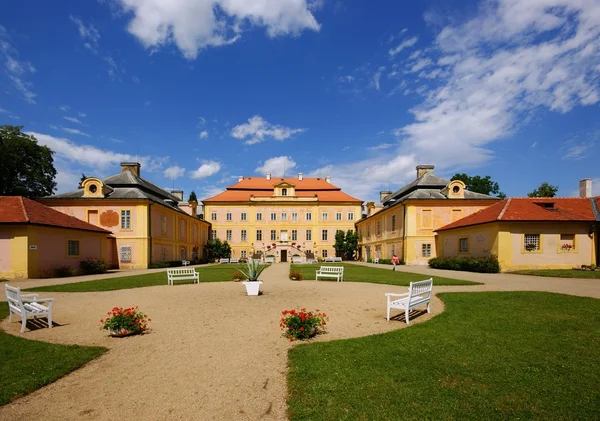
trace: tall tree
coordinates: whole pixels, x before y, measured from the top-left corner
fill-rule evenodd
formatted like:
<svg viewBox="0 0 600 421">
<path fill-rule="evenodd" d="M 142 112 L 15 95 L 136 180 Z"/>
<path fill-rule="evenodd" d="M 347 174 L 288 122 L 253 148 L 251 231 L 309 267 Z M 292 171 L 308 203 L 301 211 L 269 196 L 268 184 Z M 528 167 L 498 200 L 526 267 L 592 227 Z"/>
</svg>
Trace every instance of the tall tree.
<svg viewBox="0 0 600 421">
<path fill-rule="evenodd" d="M 335 239 L 334 248 L 336 251 L 336 256 L 340 257 L 344 257 L 346 249 L 345 236 L 344 232 L 342 230 L 338 230 L 335 235 Z"/>
<path fill-rule="evenodd" d="M 227 241 L 222 242 L 218 237 L 214 239 L 210 239 L 207 243 L 206 247 L 208 250 L 210 258 L 217 259 L 223 258 L 227 258 L 231 256 L 231 248 Z"/>
<path fill-rule="evenodd" d="M 538 197 L 542 198 L 545 197 L 550 198 L 555 197 L 558 190 L 558 186 L 551 185 L 547 182 L 543 182 L 539 187 L 530 193 L 528 193 L 529 198 L 530 197 Z"/>
<path fill-rule="evenodd" d="M 501 198 L 505 198 L 507 196 L 499 190 L 499 184 L 491 179 L 489 175 L 484 177 L 478 176 L 469 176 L 464 173 L 458 173 L 453 176 L 451 180 L 459 180 L 463 182 L 468 190 L 470 191 L 488 195 L 496 195 Z"/>
<path fill-rule="evenodd" d="M 189 194 L 188 202 L 198 202 L 197 197 L 194 191 L 191 191 L 190 196 Z"/>
<path fill-rule="evenodd" d="M 14 195 L 23 196 L 34 199 L 52 194 L 56 186 L 55 180 L 56 172 L 53 163 L 52 150 L 45 146 L 39 145 L 33 136 L 21 132 L 22 126 L 2 125 L 0 129 L 0 196 Z"/>
<path fill-rule="evenodd" d="M 356 251 L 358 250 L 358 233 L 353 230 L 348 230 L 346 234 L 346 260 L 354 260 Z"/>
</svg>

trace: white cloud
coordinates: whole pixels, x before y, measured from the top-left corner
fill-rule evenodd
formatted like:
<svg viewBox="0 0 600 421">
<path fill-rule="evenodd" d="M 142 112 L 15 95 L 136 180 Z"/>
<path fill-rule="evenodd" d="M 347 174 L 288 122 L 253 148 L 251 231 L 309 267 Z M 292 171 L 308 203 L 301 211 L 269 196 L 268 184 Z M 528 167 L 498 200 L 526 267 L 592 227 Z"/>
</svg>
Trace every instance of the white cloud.
<svg viewBox="0 0 600 421">
<path fill-rule="evenodd" d="M 414 73 L 419 71 L 433 64 L 432 60 L 429 58 L 422 58 L 412 65 L 410 71 Z"/>
<path fill-rule="evenodd" d="M 1 108 L 0 109 L 0 113 L 6 113 L 7 111 Z"/>
<path fill-rule="evenodd" d="M 256 172 L 263 174 L 269 173 L 274 177 L 283 177 L 285 173 L 287 173 L 296 167 L 296 162 L 292 160 L 292 158 L 288 156 L 280 156 L 278 157 L 274 157 L 266 160 L 263 165 L 255 169 Z"/>
<path fill-rule="evenodd" d="M 262 142 L 266 138 L 270 138 L 281 141 L 287 139 L 296 133 L 300 133 L 307 130 L 304 128 L 293 129 L 279 125 L 274 125 L 268 122 L 258 115 L 256 115 L 248 119 L 248 123 L 238 125 L 232 128 L 231 132 L 231 136 L 241 140 L 246 139 L 245 144 L 250 145 Z"/>
<path fill-rule="evenodd" d="M 78 116 L 81 118 L 85 118 L 87 115 L 87 114 L 82 112 L 78 112 Z"/>
<path fill-rule="evenodd" d="M 380 82 L 381 76 L 384 70 L 386 69 L 385 66 L 381 66 L 377 71 L 373 77 L 372 84 L 375 89 L 378 90 L 380 89 Z"/>
<path fill-rule="evenodd" d="M 586 153 L 591 149 L 593 149 L 596 144 L 594 141 L 589 141 L 589 142 L 573 145 L 568 148 L 567 153 L 563 157 L 563 159 L 568 160 L 580 160 L 589 156 L 589 153 Z"/>
<path fill-rule="evenodd" d="M 218 162 L 210 160 L 211 161 L 203 161 L 203 162 L 198 169 L 193 171 L 189 171 L 189 177 L 193 179 L 202 179 L 210 176 L 215 174 L 219 172 L 221 168 L 221 164 Z"/>
<path fill-rule="evenodd" d="M 63 111 L 64 112 L 66 112 L 70 110 L 70 107 L 67 105 L 62 105 L 58 107 L 60 108 L 59 109 Z"/>
<path fill-rule="evenodd" d="M 62 127 L 61 128 L 62 130 L 67 133 L 72 134 L 84 136 L 88 137 L 92 137 L 90 135 L 77 129 Z"/>
<path fill-rule="evenodd" d="M 110 138 L 108 139 L 115 143 L 124 143 L 124 141 L 120 139 L 116 138 Z"/>
<path fill-rule="evenodd" d="M 389 55 L 393 57 L 394 56 L 402 51 L 407 48 L 411 47 L 417 43 L 418 39 L 417 35 L 407 39 L 394 48 L 393 48 L 388 51 Z"/>
<path fill-rule="evenodd" d="M 63 118 L 68 121 L 78 124 L 82 125 L 86 125 L 78 119 L 74 117 L 64 116 Z"/>
<path fill-rule="evenodd" d="M 36 98 L 37 94 L 33 91 L 33 84 L 26 79 L 30 74 L 34 74 L 36 71 L 35 67 L 29 62 L 19 60 L 19 52 L 13 44 L 5 28 L 0 24 L 0 58 L 4 59 L 6 75 L 12 83 L 12 87 L 21 94 L 24 100 L 30 104 L 36 104 Z"/>
<path fill-rule="evenodd" d="M 176 165 L 167 168 L 164 170 L 163 175 L 167 178 L 171 180 L 174 180 L 183 176 L 184 176 L 186 171 L 185 168 L 180 167 Z"/>
<path fill-rule="evenodd" d="M 171 44 L 175 44 L 186 58 L 195 59 L 201 49 L 231 44 L 239 39 L 245 27 L 260 26 L 265 28 L 270 37 L 292 34 L 297 35 L 307 29 L 319 32 L 320 26 L 313 15 L 306 0 L 264 0 L 256 2 L 233 0 L 116 0 L 123 10 L 132 16 L 127 28 L 147 49 L 155 49 Z"/>
<path fill-rule="evenodd" d="M 125 73 L 125 70 L 119 66 L 111 56 L 106 56 L 104 59 L 108 65 L 107 70 L 108 73 L 110 78 L 114 81 L 116 80 L 121 81 L 120 76 L 123 73 Z"/>
<path fill-rule="evenodd" d="M 209 136 L 207 131 L 206 130 L 202 131 L 199 135 L 200 139 L 204 139 L 209 137 L 207 136 Z"/>
<path fill-rule="evenodd" d="M 69 19 L 77 26 L 78 31 L 81 38 L 84 43 L 84 47 L 97 54 L 97 49 L 100 36 L 99 32 L 91 22 L 87 25 L 83 22 L 81 18 L 77 16 L 69 15 Z"/>
<path fill-rule="evenodd" d="M 351 75 L 346 75 L 338 77 L 339 82 L 344 83 L 349 83 L 354 81 L 355 79 L 355 77 Z"/>
<path fill-rule="evenodd" d="M 373 150 L 379 150 L 388 149 L 394 146 L 394 144 L 388 143 L 384 143 L 375 146 L 369 147 L 366 149 Z"/>
<path fill-rule="evenodd" d="M 132 76 L 132 81 L 137 84 L 139 84 L 141 82 L 140 79 L 136 76 Z"/>
</svg>

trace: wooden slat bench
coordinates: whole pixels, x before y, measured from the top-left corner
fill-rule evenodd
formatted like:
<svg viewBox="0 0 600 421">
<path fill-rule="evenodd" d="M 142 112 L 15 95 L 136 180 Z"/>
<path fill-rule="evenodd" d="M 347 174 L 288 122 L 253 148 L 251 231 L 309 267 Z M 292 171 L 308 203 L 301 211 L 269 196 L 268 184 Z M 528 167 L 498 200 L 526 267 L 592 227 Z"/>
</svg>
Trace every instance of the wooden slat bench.
<svg viewBox="0 0 600 421">
<path fill-rule="evenodd" d="M 194 280 L 194 283 L 199 283 L 199 275 L 197 271 L 193 268 L 170 268 L 167 270 L 168 280 L 168 285 L 173 285 L 175 280 Z"/>
<path fill-rule="evenodd" d="M 230 261 L 230 259 L 228 258 L 221 258 L 219 261 L 220 265 L 221 264 L 229 263 Z"/>
<path fill-rule="evenodd" d="M 319 280 L 319 278 L 336 278 L 336 282 L 343 282 L 343 277 L 344 267 L 340 266 L 321 266 L 316 272 L 316 280 Z"/>
<path fill-rule="evenodd" d="M 9 323 L 12 322 L 12 317 L 14 313 L 21 318 L 21 334 L 25 330 L 27 318 L 47 317 L 48 327 L 52 329 L 52 312 L 54 299 L 50 298 L 46 299 L 39 299 L 39 294 L 21 294 L 20 288 L 10 286 L 6 283 L 5 288 L 6 296 L 9 308 Z M 39 303 L 47 303 L 47 305 L 43 305 Z"/>
<path fill-rule="evenodd" d="M 391 309 L 403 309 L 405 312 L 405 319 L 407 324 L 409 324 L 409 313 L 412 308 L 421 305 L 427 305 L 427 312 L 430 313 L 430 302 L 433 282 L 432 278 L 426 280 L 417 282 L 411 282 L 409 288 L 409 292 L 401 294 L 391 293 L 386 293 L 387 301 L 387 319 L 389 322 Z M 394 300 L 393 297 L 404 297 L 399 299 Z"/>
<path fill-rule="evenodd" d="M 229 261 L 229 263 L 234 263 L 239 264 L 239 258 L 230 258 Z"/>
</svg>

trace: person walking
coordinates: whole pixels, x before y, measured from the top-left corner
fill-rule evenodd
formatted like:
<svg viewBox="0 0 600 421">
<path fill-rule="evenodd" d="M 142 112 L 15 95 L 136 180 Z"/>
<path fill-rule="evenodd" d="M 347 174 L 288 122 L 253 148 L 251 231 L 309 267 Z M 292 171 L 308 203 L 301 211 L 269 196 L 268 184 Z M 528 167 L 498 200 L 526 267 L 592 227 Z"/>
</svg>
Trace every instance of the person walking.
<svg viewBox="0 0 600 421">
<path fill-rule="evenodd" d="M 399 263 L 399 259 L 397 255 L 395 253 L 392 258 L 393 268 L 392 270 L 395 271 L 396 269 L 396 265 L 400 264 Z"/>
</svg>

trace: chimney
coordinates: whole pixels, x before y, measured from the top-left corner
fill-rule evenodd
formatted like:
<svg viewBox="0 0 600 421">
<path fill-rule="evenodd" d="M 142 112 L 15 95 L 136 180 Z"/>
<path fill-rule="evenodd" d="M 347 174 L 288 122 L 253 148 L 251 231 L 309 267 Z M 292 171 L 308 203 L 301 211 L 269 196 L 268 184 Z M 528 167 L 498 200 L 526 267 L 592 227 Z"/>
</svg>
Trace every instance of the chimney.
<svg viewBox="0 0 600 421">
<path fill-rule="evenodd" d="M 302 181 L 303 179 L 303 173 L 298 173 L 298 180 Z"/>
<path fill-rule="evenodd" d="M 326 176 L 325 180 L 327 183 L 331 183 L 330 178 L 330 176 Z"/>
<path fill-rule="evenodd" d="M 392 192 L 390 191 L 380 191 L 380 202 L 383 202 L 386 198 L 392 194 Z"/>
<path fill-rule="evenodd" d="M 183 190 L 173 190 L 172 189 L 171 194 L 177 198 L 180 202 L 183 201 Z"/>
<path fill-rule="evenodd" d="M 243 181 L 244 177 L 245 176 L 239 176 L 238 178 L 238 182 L 239 182 Z"/>
<path fill-rule="evenodd" d="M 271 180 L 271 175 L 272 174 L 268 173 L 267 172 L 266 177 L 267 180 Z"/>
<path fill-rule="evenodd" d="M 195 217 L 194 218 L 198 217 L 197 213 L 198 203 L 196 202 L 188 202 L 188 203 L 191 208 L 191 216 Z"/>
<path fill-rule="evenodd" d="M 419 165 L 416 167 L 417 173 L 417 179 L 421 178 L 423 175 L 428 174 L 433 174 L 434 171 L 433 171 L 435 167 L 432 165 Z"/>
<path fill-rule="evenodd" d="M 131 172 L 138 177 L 140 177 L 140 167 L 141 167 L 140 163 L 136 162 L 121 162 L 121 172 L 129 171 Z"/>
<path fill-rule="evenodd" d="M 584 179 L 582 179 L 579 184 L 579 193 L 580 197 L 585 198 L 593 197 L 592 196 L 592 180 L 588 178 Z"/>
</svg>

